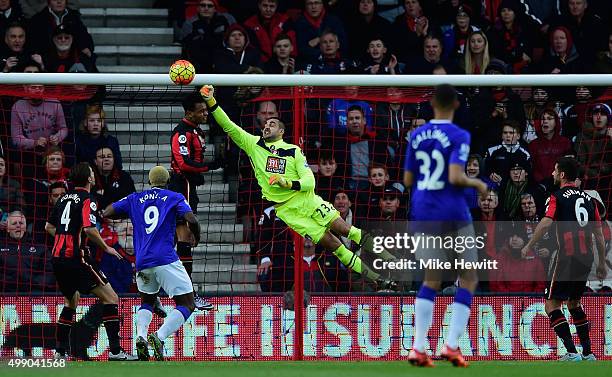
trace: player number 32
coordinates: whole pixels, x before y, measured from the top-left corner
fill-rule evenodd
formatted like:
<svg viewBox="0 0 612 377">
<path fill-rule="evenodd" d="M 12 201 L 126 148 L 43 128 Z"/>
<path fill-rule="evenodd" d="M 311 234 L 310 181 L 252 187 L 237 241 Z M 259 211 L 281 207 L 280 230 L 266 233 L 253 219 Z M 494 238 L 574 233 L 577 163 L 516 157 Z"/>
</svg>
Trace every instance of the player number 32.
<svg viewBox="0 0 612 377">
<path fill-rule="evenodd" d="M 428 191 L 440 190 L 444 188 L 444 181 L 440 180 L 444 171 L 445 161 L 444 157 L 440 151 L 434 149 L 431 153 L 431 156 L 427 153 L 423 151 L 416 151 L 415 155 L 416 159 L 421 161 L 420 170 L 422 177 L 417 183 L 417 189 L 420 190 L 430 190 Z M 432 159 L 434 163 L 432 167 Z"/>
</svg>

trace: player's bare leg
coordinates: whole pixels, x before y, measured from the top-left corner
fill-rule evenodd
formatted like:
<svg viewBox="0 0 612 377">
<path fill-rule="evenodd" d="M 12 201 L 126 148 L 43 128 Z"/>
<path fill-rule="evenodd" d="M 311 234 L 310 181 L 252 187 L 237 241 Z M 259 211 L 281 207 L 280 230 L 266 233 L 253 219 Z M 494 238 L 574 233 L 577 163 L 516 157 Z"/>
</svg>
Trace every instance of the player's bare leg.
<svg viewBox="0 0 612 377">
<path fill-rule="evenodd" d="M 567 351 L 565 355 L 560 358 L 561 361 L 581 361 L 582 357 L 578 354 L 573 341 L 569 325 L 565 316 L 561 310 L 561 308 L 563 301 L 556 299 L 547 299 L 545 302 L 545 311 L 549 317 L 550 325 L 558 336 L 562 341 Z"/>
<path fill-rule="evenodd" d="M 119 298 L 109 283 L 106 284 L 97 286 L 96 288 L 92 289 L 91 293 L 98 297 L 103 305 L 103 322 L 109 341 L 109 361 L 131 361 L 138 360 L 138 358 L 132 355 L 126 354 L 120 345 L 120 336 L 119 338 L 120 323 L 118 309 Z"/>
<path fill-rule="evenodd" d="M 596 361 L 596 358 L 591 349 L 590 330 L 590 324 L 581 304 L 580 299 L 571 299 L 567 301 L 567 305 L 578 335 L 579 337 L 582 348 L 582 360 L 591 361 Z"/>
<path fill-rule="evenodd" d="M 140 292 L 141 300 L 141 306 L 137 313 L 137 321 L 136 319 L 137 333 L 136 346 L 138 359 L 142 361 L 148 361 L 150 357 L 148 349 L 147 337 L 148 333 L 148 329 L 153 317 L 154 306 L 158 298 L 156 294 L 148 294 Z"/>
<path fill-rule="evenodd" d="M 64 297 L 64 306 L 61 312 L 57 323 L 56 338 L 56 349 L 53 357 L 57 359 L 62 359 L 66 357 L 67 351 L 69 348 L 69 342 L 71 329 L 74 322 L 74 318 L 80 297 L 79 291 L 76 291 L 71 298 Z"/>
<path fill-rule="evenodd" d="M 149 345 L 153 348 L 154 358 L 159 361 L 163 361 L 163 347 L 165 339 L 177 331 L 191 315 L 195 309 L 194 293 L 187 293 L 189 294 L 178 295 L 173 298 L 176 304 L 176 308 L 168 315 L 163 324 L 156 332 L 149 334 L 148 339 Z"/>
</svg>

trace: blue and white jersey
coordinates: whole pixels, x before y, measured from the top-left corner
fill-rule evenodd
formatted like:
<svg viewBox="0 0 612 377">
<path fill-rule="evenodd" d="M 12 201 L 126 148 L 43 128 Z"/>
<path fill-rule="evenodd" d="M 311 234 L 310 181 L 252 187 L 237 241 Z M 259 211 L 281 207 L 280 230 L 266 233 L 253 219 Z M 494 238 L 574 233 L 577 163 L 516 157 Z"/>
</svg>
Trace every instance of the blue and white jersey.
<svg viewBox="0 0 612 377">
<path fill-rule="evenodd" d="M 404 170 L 412 172 L 414 179 L 412 189 L 410 213 L 410 220 L 417 221 L 471 221 L 471 215 L 463 192 L 464 188 L 449 184 L 449 164 L 458 164 L 465 168 L 470 149 L 470 134 L 448 120 L 438 120 L 434 119 L 418 128 L 411 133 L 409 144 L 406 151 Z"/>
<path fill-rule="evenodd" d="M 174 241 L 177 216 L 181 217 L 192 210 L 182 194 L 159 188 L 154 188 L 138 193 L 133 193 L 111 205 L 117 214 L 127 214 L 131 219 L 134 230 L 134 245 L 136 260 L 136 270 L 140 271 L 147 268 L 165 265 L 175 262 L 179 259 L 174 247 Z"/>
</svg>

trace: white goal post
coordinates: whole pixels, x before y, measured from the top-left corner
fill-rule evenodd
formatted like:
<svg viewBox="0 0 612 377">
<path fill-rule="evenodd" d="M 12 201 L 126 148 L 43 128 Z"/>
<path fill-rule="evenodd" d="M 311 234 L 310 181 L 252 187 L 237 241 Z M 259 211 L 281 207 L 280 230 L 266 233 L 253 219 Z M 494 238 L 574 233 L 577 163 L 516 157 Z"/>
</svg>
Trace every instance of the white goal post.
<svg viewBox="0 0 612 377">
<path fill-rule="evenodd" d="M 612 86 L 612 74 L 584 74 L 553 75 L 549 74 L 527 75 L 298 75 L 275 75 L 263 74 L 259 75 L 237 74 L 197 74 L 190 86 L 209 84 L 220 86 L 379 86 L 409 87 L 432 86 L 443 83 L 458 86 L 576 86 Z M 76 85 L 174 85 L 167 74 L 120 74 L 86 73 L 1 73 L 0 78 L 0 84 L 40 84 L 51 85 L 55 84 Z"/>
</svg>

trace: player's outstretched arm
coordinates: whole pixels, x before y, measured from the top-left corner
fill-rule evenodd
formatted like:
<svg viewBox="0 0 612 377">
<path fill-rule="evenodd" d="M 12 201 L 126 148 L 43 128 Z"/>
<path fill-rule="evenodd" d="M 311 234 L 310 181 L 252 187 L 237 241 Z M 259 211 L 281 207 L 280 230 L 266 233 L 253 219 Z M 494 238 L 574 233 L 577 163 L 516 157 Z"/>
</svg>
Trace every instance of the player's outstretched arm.
<svg viewBox="0 0 612 377">
<path fill-rule="evenodd" d="M 204 85 L 200 90 L 201 95 L 213 116 L 215 120 L 230 137 L 238 147 L 244 150 L 248 153 L 250 153 L 250 149 L 255 145 L 259 138 L 256 136 L 250 134 L 234 123 L 217 103 L 214 97 L 214 87 L 210 85 Z"/>
<path fill-rule="evenodd" d="M 188 224 L 189 228 L 193 235 L 195 240 L 195 245 L 199 244 L 200 240 L 200 236 L 201 228 L 199 223 L 193 212 L 187 212 L 184 216 L 184 217 Z"/>
<path fill-rule="evenodd" d="M 45 227 L 45 231 L 49 234 L 54 237 L 56 232 L 56 227 L 48 222 L 46 222 Z"/>
<path fill-rule="evenodd" d="M 549 217 L 544 217 L 538 224 L 532 236 L 527 243 L 523 248 L 521 252 L 522 257 L 527 256 L 529 252 L 537 242 L 541 240 L 552 224 L 553 223 L 553 219 Z"/>
<path fill-rule="evenodd" d="M 102 238 L 99 232 L 95 226 L 85 227 L 84 231 L 89 239 L 93 241 L 96 245 L 107 253 L 116 257 L 119 259 L 123 259 L 121 255 L 112 247 L 106 244 Z"/>
<path fill-rule="evenodd" d="M 103 218 L 113 218 L 117 216 L 117 214 L 114 208 L 113 209 L 113 204 L 109 204 L 102 212 L 101 214 Z"/>
</svg>

